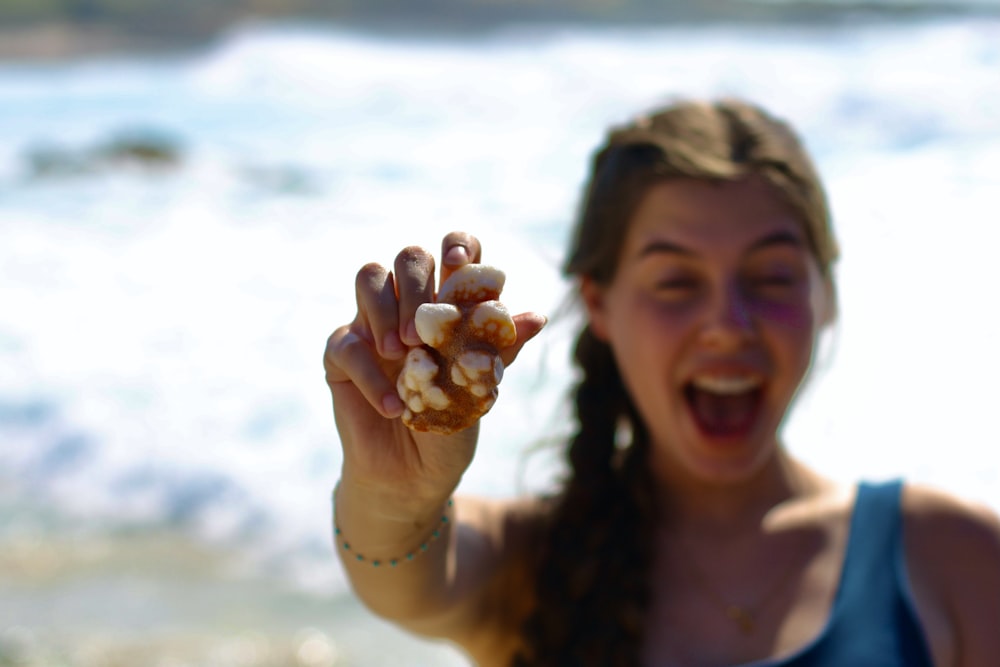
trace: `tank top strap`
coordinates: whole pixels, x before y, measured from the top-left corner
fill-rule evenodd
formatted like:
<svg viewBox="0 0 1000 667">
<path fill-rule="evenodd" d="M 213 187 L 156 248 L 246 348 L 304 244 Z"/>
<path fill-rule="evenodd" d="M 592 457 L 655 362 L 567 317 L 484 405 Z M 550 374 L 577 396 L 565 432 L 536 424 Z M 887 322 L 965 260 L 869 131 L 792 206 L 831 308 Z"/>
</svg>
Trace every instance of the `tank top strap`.
<svg viewBox="0 0 1000 667">
<path fill-rule="evenodd" d="M 872 607 L 876 601 L 884 601 L 893 597 L 897 588 L 896 564 L 901 554 L 901 527 L 900 500 L 902 484 L 899 480 L 879 484 L 863 483 L 858 485 L 840 586 L 835 607 L 846 607 L 854 611 Z"/>
<path fill-rule="evenodd" d="M 803 666 L 851 665 L 855 667 L 932 667 L 925 639 L 914 610 L 905 569 L 905 555 L 903 546 L 901 503 L 902 481 L 894 480 L 886 483 L 859 483 L 840 584 L 827 631 Z"/>
</svg>

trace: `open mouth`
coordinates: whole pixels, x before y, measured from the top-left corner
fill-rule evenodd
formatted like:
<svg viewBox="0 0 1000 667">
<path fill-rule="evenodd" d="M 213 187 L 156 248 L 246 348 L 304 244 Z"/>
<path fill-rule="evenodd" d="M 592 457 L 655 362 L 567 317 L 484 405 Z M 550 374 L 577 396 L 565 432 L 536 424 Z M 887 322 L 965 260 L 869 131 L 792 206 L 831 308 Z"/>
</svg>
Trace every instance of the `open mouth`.
<svg viewBox="0 0 1000 667">
<path fill-rule="evenodd" d="M 763 383 L 759 378 L 747 376 L 698 376 L 684 386 L 683 392 L 693 419 L 703 433 L 713 437 L 737 438 L 749 435 L 759 414 L 763 396 Z"/>
</svg>

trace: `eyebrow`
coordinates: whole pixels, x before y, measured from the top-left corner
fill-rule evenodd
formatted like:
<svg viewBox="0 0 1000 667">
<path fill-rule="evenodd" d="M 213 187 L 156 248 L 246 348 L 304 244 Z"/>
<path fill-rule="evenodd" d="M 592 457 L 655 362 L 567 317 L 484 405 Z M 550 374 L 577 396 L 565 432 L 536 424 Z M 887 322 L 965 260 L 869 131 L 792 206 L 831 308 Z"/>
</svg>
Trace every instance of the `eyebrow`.
<svg viewBox="0 0 1000 667">
<path fill-rule="evenodd" d="M 763 237 L 752 244 L 749 250 L 751 252 L 765 248 L 775 246 L 788 245 L 797 248 L 803 248 L 805 244 L 799 236 L 787 230 L 781 230 Z"/>
<path fill-rule="evenodd" d="M 757 240 L 748 248 L 747 253 L 755 252 L 765 248 L 784 245 L 799 248 L 804 248 L 804 242 L 800 237 L 786 230 L 782 230 L 767 235 Z M 694 251 L 678 244 L 663 240 L 654 240 L 645 245 L 639 252 L 639 258 L 657 254 L 674 254 L 689 257 L 697 255 Z"/>
</svg>

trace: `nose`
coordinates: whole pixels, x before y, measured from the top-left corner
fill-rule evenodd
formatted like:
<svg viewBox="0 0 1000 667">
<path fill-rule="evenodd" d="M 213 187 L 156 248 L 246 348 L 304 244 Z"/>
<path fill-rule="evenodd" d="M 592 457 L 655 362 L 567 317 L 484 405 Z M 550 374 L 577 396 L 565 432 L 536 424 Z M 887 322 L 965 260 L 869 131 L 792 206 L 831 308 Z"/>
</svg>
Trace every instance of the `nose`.
<svg viewBox="0 0 1000 667">
<path fill-rule="evenodd" d="M 754 331 L 750 305 L 747 297 L 737 283 L 730 283 L 717 291 L 710 301 L 701 333 L 702 343 L 714 349 L 731 349 L 740 347 L 753 337 Z"/>
</svg>

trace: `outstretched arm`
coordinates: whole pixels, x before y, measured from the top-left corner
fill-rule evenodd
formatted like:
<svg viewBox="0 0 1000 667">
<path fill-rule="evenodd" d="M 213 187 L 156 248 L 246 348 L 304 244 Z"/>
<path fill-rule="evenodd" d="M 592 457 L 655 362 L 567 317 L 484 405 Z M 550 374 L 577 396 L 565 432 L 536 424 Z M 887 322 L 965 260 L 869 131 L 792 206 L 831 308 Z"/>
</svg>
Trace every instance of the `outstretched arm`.
<svg viewBox="0 0 1000 667">
<path fill-rule="evenodd" d="M 404 409 L 396 391 L 396 378 L 409 348 L 421 345 L 413 320 L 418 307 L 435 299 L 435 257 L 421 248 L 409 247 L 399 253 L 391 270 L 374 263 L 363 266 L 356 279 L 357 315 L 353 321 L 335 330 L 327 342 L 324 364 L 343 450 L 342 475 L 335 494 L 337 548 L 347 574 L 359 598 L 376 613 L 423 634 L 450 638 L 460 642 L 473 633 L 480 611 L 482 596 L 502 561 L 501 511 L 495 506 L 471 500 L 448 502 L 474 455 L 479 425 L 448 435 L 409 430 L 400 419 Z M 469 234 L 451 233 L 442 242 L 441 281 L 466 264 L 480 261 L 480 243 Z M 527 340 L 539 332 L 546 320 L 540 315 L 527 313 L 514 316 L 516 343 L 498 351 L 505 365 L 511 363 Z"/>
</svg>

